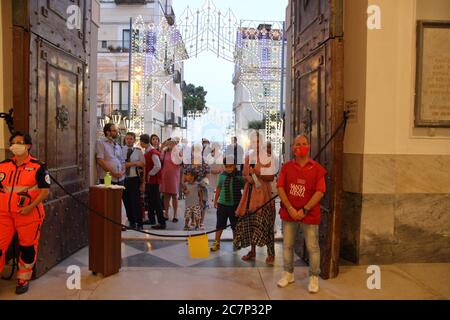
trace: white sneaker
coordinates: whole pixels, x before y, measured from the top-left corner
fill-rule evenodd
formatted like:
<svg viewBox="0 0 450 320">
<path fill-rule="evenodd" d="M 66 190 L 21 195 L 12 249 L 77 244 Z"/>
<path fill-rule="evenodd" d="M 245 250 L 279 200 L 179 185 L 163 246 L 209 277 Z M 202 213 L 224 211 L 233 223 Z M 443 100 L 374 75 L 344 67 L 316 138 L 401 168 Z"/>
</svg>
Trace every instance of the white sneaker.
<svg viewBox="0 0 450 320">
<path fill-rule="evenodd" d="M 319 291 L 319 278 L 316 276 L 310 276 L 309 278 L 309 282 L 308 289 L 309 293 L 318 293 Z"/>
<path fill-rule="evenodd" d="M 294 275 L 293 273 L 285 272 L 284 272 L 282 277 L 277 283 L 278 287 L 283 288 L 289 285 L 290 284 L 295 282 Z"/>
</svg>

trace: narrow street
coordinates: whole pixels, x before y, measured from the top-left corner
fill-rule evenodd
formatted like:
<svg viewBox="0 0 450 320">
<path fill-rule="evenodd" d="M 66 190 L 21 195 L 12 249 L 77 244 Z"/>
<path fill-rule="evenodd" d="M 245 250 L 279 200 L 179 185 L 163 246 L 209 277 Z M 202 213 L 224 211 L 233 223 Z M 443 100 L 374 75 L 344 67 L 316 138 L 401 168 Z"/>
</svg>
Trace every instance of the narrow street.
<svg viewBox="0 0 450 320">
<path fill-rule="evenodd" d="M 0 0 L 0 277 L 0 300 L 155 300 L 150 305 L 172 314 L 170 299 L 213 304 L 215 300 L 266 300 L 268 306 L 291 312 L 304 300 L 450 300 L 450 0 L 19 0 Z M 338 314 L 334 307 L 310 311 L 329 311 Z M 169 308 L 158 308 L 159 299 Z M 277 312 L 264 314 L 275 319 Z"/>
</svg>

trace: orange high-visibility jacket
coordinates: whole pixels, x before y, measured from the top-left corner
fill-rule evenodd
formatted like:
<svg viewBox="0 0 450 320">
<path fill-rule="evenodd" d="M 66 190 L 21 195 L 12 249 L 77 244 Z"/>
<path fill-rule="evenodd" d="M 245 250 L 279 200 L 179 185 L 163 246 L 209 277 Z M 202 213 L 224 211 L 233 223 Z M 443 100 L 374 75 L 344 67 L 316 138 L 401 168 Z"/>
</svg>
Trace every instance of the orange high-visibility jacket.
<svg viewBox="0 0 450 320">
<path fill-rule="evenodd" d="M 30 156 L 29 156 L 21 166 L 17 166 L 14 158 L 0 162 L 0 213 L 18 213 L 21 208 L 28 206 L 38 197 L 41 189 L 49 189 L 51 181 L 45 164 Z M 40 219 L 44 218 L 44 208 L 41 202 L 36 209 Z"/>
</svg>

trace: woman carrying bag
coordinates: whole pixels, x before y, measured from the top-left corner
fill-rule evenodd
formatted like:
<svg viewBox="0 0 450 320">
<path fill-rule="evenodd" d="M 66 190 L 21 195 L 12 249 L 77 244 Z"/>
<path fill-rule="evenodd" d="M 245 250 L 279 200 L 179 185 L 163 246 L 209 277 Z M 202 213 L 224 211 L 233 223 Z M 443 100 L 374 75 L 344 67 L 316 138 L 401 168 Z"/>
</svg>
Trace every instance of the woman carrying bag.
<svg viewBox="0 0 450 320">
<path fill-rule="evenodd" d="M 251 246 L 251 250 L 241 259 L 245 261 L 251 261 L 255 260 L 256 254 L 256 246 L 262 247 L 267 245 L 267 253 L 266 264 L 273 265 L 275 257 L 274 241 L 275 205 L 274 200 L 262 208 L 260 208 L 272 198 L 272 190 L 271 183 L 274 179 L 274 173 L 272 160 L 267 157 L 270 153 L 261 154 L 266 150 L 259 148 L 262 144 L 262 138 L 258 132 L 253 138 L 251 142 L 251 149 L 245 159 L 243 174 L 244 181 L 246 181 L 242 198 L 236 211 L 236 215 L 240 218 L 237 223 L 235 232 L 234 245 L 237 250 Z M 266 149 L 270 151 L 270 143 Z"/>
</svg>

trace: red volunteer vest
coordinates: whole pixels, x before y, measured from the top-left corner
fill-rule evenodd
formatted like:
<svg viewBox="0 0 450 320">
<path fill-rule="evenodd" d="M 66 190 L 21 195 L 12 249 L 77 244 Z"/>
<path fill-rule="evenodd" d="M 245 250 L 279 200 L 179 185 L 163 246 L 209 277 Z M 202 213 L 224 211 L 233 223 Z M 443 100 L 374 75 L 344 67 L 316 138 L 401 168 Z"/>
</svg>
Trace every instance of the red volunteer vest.
<svg viewBox="0 0 450 320">
<path fill-rule="evenodd" d="M 161 176 L 161 170 L 154 176 L 150 176 L 149 173 L 153 168 L 154 166 L 154 162 L 152 158 L 154 154 L 155 155 L 159 158 L 161 153 L 156 150 L 157 149 L 153 149 L 146 153 L 145 156 L 146 163 L 145 170 L 145 174 L 146 180 L 145 180 L 147 184 L 161 184 L 162 181 Z"/>
</svg>

